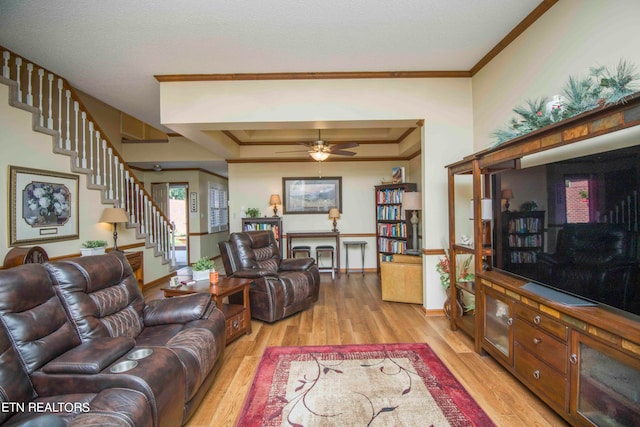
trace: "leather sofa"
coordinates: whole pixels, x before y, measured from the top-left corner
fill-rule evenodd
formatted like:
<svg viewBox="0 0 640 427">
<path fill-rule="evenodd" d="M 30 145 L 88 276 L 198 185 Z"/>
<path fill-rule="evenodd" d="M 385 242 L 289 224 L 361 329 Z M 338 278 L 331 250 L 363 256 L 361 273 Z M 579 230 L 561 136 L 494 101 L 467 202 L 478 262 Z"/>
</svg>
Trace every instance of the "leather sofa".
<svg viewBox="0 0 640 427">
<path fill-rule="evenodd" d="M 279 248 L 272 231 L 249 231 L 232 233 L 228 241 L 219 242 L 219 246 L 223 263 L 227 277 L 238 277 L 254 279 L 250 289 L 250 302 L 252 318 L 271 323 L 311 307 L 318 300 L 320 277 L 319 270 L 313 258 L 296 258 L 282 259 Z"/>
<path fill-rule="evenodd" d="M 91 256 L 43 264 L 27 264 L 0 272 L 0 398 L 8 411 L 0 411 L 0 422 L 10 425 L 94 425 L 175 426 L 184 424 L 192 414 L 215 378 L 225 348 L 224 317 L 212 301 L 210 294 L 196 294 L 145 303 L 130 265 L 120 252 Z"/>
<path fill-rule="evenodd" d="M 638 269 L 636 233 L 627 230 L 626 226 L 622 224 L 592 223 L 564 224 L 564 227 L 558 232 L 555 253 L 538 253 L 536 269 L 537 279 L 543 282 L 575 294 L 587 296 L 594 300 L 630 311 L 637 310 L 638 300 L 640 293 L 638 289 Z"/>
</svg>

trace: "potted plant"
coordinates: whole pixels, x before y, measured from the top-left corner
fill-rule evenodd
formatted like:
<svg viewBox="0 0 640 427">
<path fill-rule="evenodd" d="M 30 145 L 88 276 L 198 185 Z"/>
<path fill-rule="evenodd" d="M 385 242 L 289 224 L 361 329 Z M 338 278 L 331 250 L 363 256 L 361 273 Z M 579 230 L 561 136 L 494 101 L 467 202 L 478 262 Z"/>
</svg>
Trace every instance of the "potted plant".
<svg viewBox="0 0 640 427">
<path fill-rule="evenodd" d="M 192 268 L 193 274 L 193 280 L 197 281 L 202 280 L 208 280 L 210 271 L 215 269 L 215 262 L 207 257 L 201 257 L 197 262 L 193 264 Z"/>
<path fill-rule="evenodd" d="M 257 218 L 259 217 L 261 213 L 259 209 L 257 208 L 247 208 L 245 211 L 245 215 L 250 218 Z"/>
<path fill-rule="evenodd" d="M 104 254 L 108 243 L 104 240 L 88 240 L 82 244 L 81 253 L 82 256 L 95 255 Z"/>
</svg>

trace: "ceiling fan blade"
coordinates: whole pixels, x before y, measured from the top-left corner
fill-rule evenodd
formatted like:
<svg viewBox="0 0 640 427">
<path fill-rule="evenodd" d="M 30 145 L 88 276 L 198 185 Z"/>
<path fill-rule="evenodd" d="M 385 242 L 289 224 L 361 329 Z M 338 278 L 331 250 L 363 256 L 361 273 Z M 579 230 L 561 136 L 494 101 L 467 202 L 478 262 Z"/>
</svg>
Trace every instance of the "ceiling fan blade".
<svg viewBox="0 0 640 427">
<path fill-rule="evenodd" d="M 332 144 L 331 146 L 332 150 L 335 149 L 341 149 L 354 148 L 359 146 L 360 145 L 356 142 L 351 142 L 349 143 L 340 143 Z"/>
<path fill-rule="evenodd" d="M 275 154 L 292 153 L 307 153 L 310 151 L 308 150 L 293 150 L 289 151 L 281 151 L 275 152 Z"/>
<path fill-rule="evenodd" d="M 333 150 L 329 152 L 331 153 L 329 154 L 336 155 L 353 156 L 357 154 L 355 152 L 340 150 Z"/>
</svg>

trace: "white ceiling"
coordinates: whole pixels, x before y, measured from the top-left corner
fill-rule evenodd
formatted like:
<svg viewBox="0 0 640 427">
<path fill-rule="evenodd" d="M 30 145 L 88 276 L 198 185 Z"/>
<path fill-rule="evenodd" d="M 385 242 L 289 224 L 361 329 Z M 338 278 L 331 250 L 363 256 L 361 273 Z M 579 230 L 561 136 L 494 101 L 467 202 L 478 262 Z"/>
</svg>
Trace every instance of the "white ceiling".
<svg viewBox="0 0 640 427">
<path fill-rule="evenodd" d="M 75 87 L 145 122 L 164 130 L 160 123 L 159 84 L 153 75 L 349 71 L 468 71 L 540 4 L 541 0 L 284 0 L 23 0 L 0 0 L 0 44 L 64 77 Z"/>
</svg>

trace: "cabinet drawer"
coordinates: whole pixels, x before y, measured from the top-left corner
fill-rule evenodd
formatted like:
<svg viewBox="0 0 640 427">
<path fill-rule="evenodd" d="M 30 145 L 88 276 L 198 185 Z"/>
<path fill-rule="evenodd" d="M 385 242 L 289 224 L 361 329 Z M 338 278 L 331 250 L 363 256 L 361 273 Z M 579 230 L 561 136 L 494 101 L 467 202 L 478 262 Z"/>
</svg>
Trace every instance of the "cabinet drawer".
<svg viewBox="0 0 640 427">
<path fill-rule="evenodd" d="M 566 342 L 568 338 L 568 328 L 560 322 L 556 320 L 541 314 L 521 304 L 515 304 L 514 311 L 515 315 L 541 328 L 560 339 Z"/>
<path fill-rule="evenodd" d="M 515 325 L 515 341 L 530 352 L 537 358 L 543 360 L 566 376 L 567 368 L 567 345 L 554 338 L 541 329 L 533 326 L 517 318 Z"/>
<path fill-rule="evenodd" d="M 534 356 L 517 343 L 514 346 L 515 370 L 521 377 L 524 382 L 531 387 L 534 392 L 543 395 L 552 403 L 566 411 L 567 385 L 567 378 L 541 361 Z"/>
<path fill-rule="evenodd" d="M 244 309 L 236 314 L 234 314 L 229 317 L 225 319 L 226 327 L 226 334 L 227 342 L 239 335 L 244 333 L 247 329 L 247 325 L 245 325 L 245 314 Z"/>
</svg>

